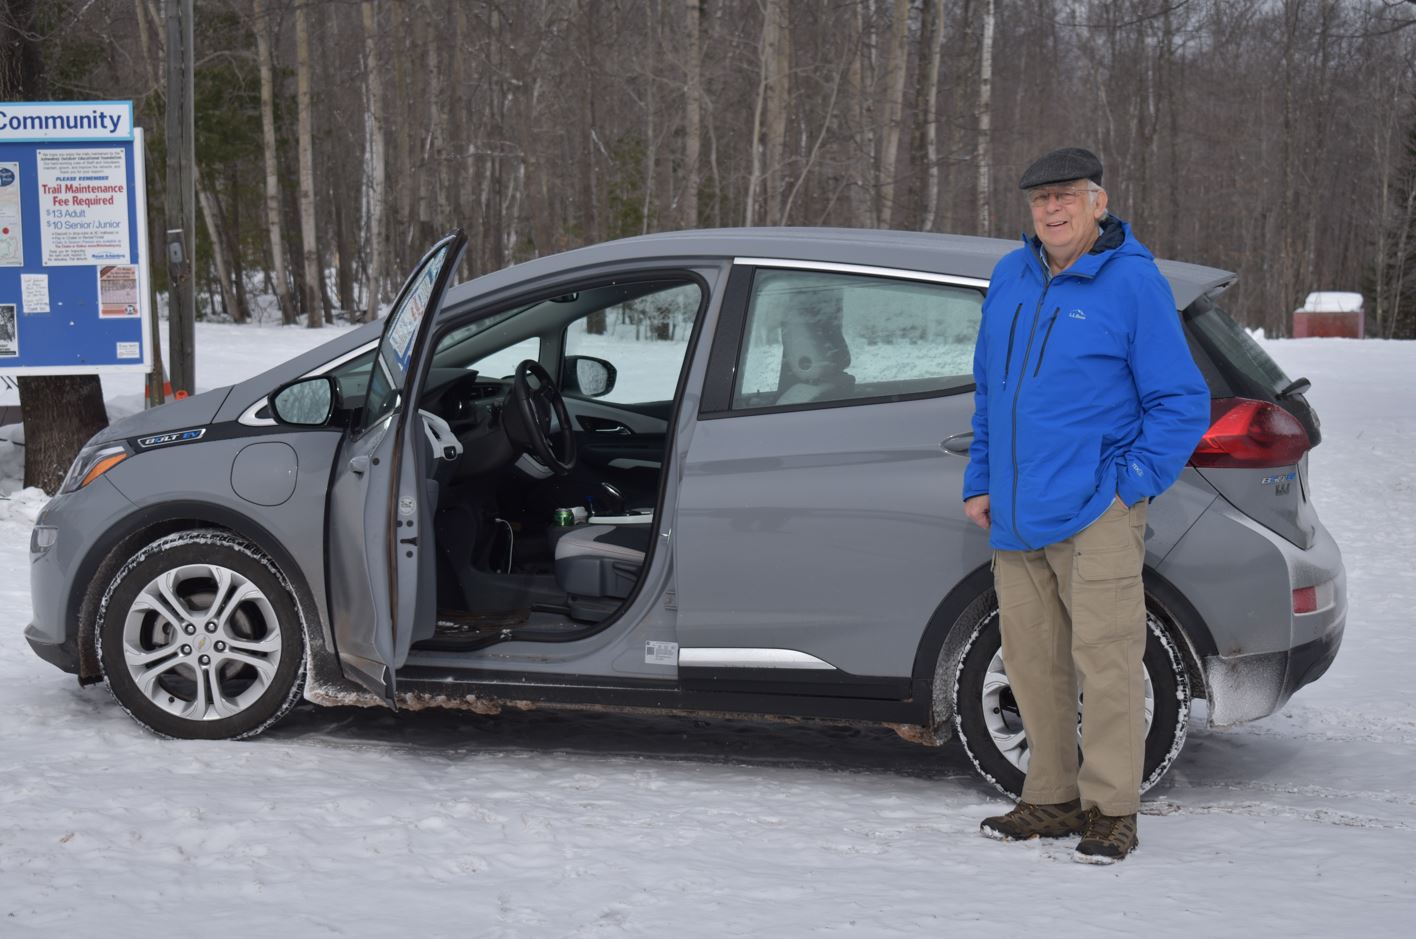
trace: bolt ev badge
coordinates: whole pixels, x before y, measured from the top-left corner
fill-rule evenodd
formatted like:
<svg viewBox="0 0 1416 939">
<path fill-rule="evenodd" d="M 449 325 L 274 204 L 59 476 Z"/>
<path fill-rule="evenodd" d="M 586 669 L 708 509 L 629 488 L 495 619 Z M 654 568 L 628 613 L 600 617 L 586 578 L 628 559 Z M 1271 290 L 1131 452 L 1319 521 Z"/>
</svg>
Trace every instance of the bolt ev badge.
<svg viewBox="0 0 1416 939">
<path fill-rule="evenodd" d="M 145 449 L 173 444 L 190 442 L 202 438 L 206 432 L 207 428 L 197 428 L 140 438 L 137 442 L 139 446 Z"/>
</svg>

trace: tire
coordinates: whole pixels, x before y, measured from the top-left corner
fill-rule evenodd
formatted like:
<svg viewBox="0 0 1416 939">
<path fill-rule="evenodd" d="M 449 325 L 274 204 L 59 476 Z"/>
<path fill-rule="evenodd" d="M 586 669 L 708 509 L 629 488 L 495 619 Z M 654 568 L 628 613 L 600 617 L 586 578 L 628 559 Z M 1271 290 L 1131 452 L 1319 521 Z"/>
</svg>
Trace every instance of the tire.
<svg viewBox="0 0 1416 939">
<path fill-rule="evenodd" d="M 953 684 L 953 712 L 956 732 L 971 762 L 982 777 L 1006 795 L 1016 799 L 1022 795 L 1028 745 L 1001 659 L 1001 638 L 996 598 L 990 591 L 987 603 L 971 605 L 958 627 L 969 631 Z M 1190 683 L 1181 652 L 1154 609 L 1147 609 L 1148 636 L 1143 661 L 1150 715 L 1145 747 L 1141 792 L 1145 792 L 1163 776 L 1181 752 L 1187 732 L 1191 699 Z"/>
<path fill-rule="evenodd" d="M 232 739 L 257 735 L 285 715 L 303 692 L 306 663 L 304 633 L 299 607 L 284 576 L 270 559 L 242 538 L 220 529 L 180 531 L 148 544 L 125 563 L 111 581 L 100 604 L 96 626 L 97 653 L 107 684 L 119 704 L 139 723 L 161 736 L 190 739 Z"/>
</svg>

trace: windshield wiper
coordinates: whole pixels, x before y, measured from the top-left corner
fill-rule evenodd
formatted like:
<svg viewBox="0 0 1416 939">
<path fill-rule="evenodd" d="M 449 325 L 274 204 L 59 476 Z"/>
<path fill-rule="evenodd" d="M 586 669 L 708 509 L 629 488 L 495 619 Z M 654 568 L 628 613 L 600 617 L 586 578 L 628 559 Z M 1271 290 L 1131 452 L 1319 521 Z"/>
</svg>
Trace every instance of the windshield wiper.
<svg viewBox="0 0 1416 939">
<path fill-rule="evenodd" d="M 1306 393 L 1311 387 L 1311 382 L 1304 377 L 1300 377 L 1289 384 L 1282 390 L 1277 393 L 1277 398 L 1284 398 Z"/>
</svg>

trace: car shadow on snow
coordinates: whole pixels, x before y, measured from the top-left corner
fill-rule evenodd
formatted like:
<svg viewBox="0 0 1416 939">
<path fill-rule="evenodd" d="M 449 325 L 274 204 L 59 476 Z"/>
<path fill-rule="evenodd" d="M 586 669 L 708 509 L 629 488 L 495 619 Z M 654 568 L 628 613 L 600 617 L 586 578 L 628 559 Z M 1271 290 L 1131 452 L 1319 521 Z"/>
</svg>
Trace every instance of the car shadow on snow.
<svg viewBox="0 0 1416 939">
<path fill-rule="evenodd" d="M 712 717 L 550 710 L 506 710 L 495 716 L 440 709 L 396 713 L 376 708 L 324 707 L 302 704 L 262 737 L 278 739 L 287 745 L 409 749 L 429 754 L 530 753 L 640 759 L 771 768 L 786 767 L 959 782 L 980 797 L 997 793 L 976 775 L 961 747 L 954 740 L 941 747 L 927 747 L 906 741 L 887 728 L 865 725 L 836 725 L 812 720 L 754 721 Z"/>
</svg>

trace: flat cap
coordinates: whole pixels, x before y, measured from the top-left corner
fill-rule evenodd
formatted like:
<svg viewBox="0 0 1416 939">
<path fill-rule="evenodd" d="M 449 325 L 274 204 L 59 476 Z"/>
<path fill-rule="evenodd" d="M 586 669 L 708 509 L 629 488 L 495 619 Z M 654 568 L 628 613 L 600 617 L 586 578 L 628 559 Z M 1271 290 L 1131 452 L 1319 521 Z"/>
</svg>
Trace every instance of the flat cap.
<svg viewBox="0 0 1416 939">
<path fill-rule="evenodd" d="M 1026 169 L 1019 183 L 1019 189 L 1026 190 L 1053 183 L 1084 179 L 1100 184 L 1103 176 L 1103 167 L 1098 157 L 1090 151 L 1082 148 L 1070 147 L 1054 150 L 1042 156 Z"/>
</svg>

